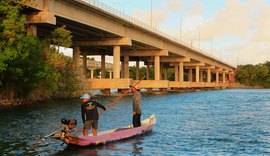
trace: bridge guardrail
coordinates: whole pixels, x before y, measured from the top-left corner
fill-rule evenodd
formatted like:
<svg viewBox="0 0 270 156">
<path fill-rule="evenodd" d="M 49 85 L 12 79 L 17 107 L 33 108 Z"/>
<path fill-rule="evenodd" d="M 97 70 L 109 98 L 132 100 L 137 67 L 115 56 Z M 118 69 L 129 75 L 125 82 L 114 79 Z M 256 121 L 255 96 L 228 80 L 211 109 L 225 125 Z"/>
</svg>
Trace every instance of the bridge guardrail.
<svg viewBox="0 0 270 156">
<path fill-rule="evenodd" d="M 186 46 L 204 55 L 219 61 L 220 62 L 227 65 L 234 66 L 232 65 L 227 63 L 211 54 L 204 51 L 196 47 L 192 46 L 192 44 L 179 39 L 168 34 L 160 30 L 159 30 L 155 27 L 145 23 L 120 11 L 119 11 L 116 9 L 97 0 L 81 0 L 83 1 L 97 8 L 97 9 L 101 9 L 101 10 L 106 12 L 107 13 L 118 17 L 138 26 L 162 36 L 170 40 Z"/>
</svg>

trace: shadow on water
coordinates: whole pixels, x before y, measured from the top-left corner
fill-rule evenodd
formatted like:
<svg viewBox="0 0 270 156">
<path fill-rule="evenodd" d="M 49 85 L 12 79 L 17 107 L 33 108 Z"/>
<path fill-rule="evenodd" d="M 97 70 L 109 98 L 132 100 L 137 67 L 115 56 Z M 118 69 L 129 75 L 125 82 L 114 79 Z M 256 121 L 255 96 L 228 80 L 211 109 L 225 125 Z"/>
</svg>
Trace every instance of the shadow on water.
<svg viewBox="0 0 270 156">
<path fill-rule="evenodd" d="M 60 156 L 65 155 L 85 155 L 98 156 L 106 154 L 109 155 L 113 153 L 117 154 L 118 153 L 125 153 L 131 155 L 138 155 L 143 154 L 143 146 L 140 146 L 143 144 L 145 136 L 146 137 L 148 137 L 154 134 L 154 132 L 148 132 L 148 133 L 138 136 L 136 136 L 122 140 L 110 142 L 108 143 L 95 146 L 82 147 L 78 146 L 66 146 L 64 150 L 58 152 L 54 155 Z"/>
</svg>

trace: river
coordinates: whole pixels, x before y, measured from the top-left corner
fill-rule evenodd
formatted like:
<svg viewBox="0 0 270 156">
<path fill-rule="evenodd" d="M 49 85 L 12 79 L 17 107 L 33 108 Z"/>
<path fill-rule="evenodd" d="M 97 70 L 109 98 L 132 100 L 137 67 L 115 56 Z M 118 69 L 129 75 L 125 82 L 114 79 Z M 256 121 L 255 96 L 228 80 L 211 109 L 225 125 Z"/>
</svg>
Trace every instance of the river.
<svg viewBox="0 0 270 156">
<path fill-rule="evenodd" d="M 103 146 L 80 148 L 70 147 L 57 140 L 47 139 L 43 141 L 39 140 L 37 136 L 43 136 L 52 132 L 59 128 L 61 117 L 74 118 L 78 120 L 78 127 L 82 127 L 80 112 L 80 107 L 81 103 L 80 99 L 57 102 L 45 103 L 2 109 L 0 111 L 0 118 L 1 122 L 0 131 L 0 155 L 108 155 L 106 156 L 114 155 L 270 155 L 270 89 L 229 89 L 223 90 L 183 93 L 169 93 L 158 95 L 148 94 L 142 93 L 142 119 L 146 118 L 152 114 L 156 114 L 157 122 L 152 132 L 139 137 L 131 138 L 126 140 L 109 143 Z M 112 107 L 100 117 L 99 124 L 99 131 L 125 126 L 131 123 L 131 102 L 132 96 L 128 96 Z M 95 99 L 106 106 L 117 97 L 100 97 Z"/>
</svg>

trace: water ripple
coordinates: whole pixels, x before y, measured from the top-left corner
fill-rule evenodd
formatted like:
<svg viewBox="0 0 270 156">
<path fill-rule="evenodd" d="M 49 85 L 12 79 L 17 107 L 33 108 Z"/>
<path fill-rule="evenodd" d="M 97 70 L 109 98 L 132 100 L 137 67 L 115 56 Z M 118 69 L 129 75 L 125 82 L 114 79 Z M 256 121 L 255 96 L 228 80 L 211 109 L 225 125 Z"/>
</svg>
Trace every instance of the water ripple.
<svg viewBox="0 0 270 156">
<path fill-rule="evenodd" d="M 156 114 L 157 122 L 152 132 L 145 135 L 130 139 L 111 143 L 101 146 L 89 148 L 75 148 L 69 147 L 59 141 L 48 139 L 44 141 L 39 140 L 36 136 L 39 135 L 43 136 L 59 128 L 61 118 L 66 117 L 72 117 L 79 121 L 79 127 L 82 126 L 80 114 L 80 100 L 74 100 L 44 104 L 31 105 L 10 109 L 0 110 L 0 116 L 2 125 L 7 125 L 0 127 L 0 154 L 5 155 L 270 155 L 270 89 L 233 89 L 227 90 L 187 93 L 171 93 L 160 95 L 143 94 L 142 107 L 143 113 L 142 118 L 146 118 L 151 114 Z M 100 119 L 99 124 L 99 131 L 120 127 L 130 124 L 132 111 L 131 96 L 128 96 L 121 101 L 104 114 Z M 114 97 L 101 97 L 96 99 L 105 105 L 113 101 Z"/>
</svg>

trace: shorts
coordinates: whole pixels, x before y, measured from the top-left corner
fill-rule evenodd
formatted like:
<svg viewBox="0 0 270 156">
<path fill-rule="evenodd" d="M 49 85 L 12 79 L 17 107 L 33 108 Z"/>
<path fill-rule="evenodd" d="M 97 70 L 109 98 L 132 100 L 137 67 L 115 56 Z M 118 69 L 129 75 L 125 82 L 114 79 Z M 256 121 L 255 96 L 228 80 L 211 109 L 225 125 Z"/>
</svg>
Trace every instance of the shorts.
<svg viewBox="0 0 270 156">
<path fill-rule="evenodd" d="M 84 124 L 84 129 L 90 129 L 92 127 L 94 129 L 98 129 L 98 120 L 89 120 L 91 121 L 86 121 Z"/>
</svg>

